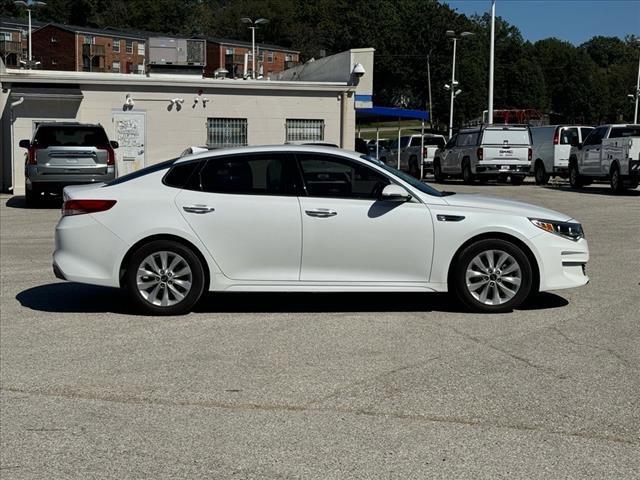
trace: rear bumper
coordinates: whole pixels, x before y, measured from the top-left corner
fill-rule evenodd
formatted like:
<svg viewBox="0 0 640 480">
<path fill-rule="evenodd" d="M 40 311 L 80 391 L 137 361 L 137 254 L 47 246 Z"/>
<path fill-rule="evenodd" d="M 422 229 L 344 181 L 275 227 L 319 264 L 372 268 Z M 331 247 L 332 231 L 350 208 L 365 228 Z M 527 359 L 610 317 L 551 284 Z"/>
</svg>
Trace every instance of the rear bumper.
<svg viewBox="0 0 640 480">
<path fill-rule="evenodd" d="M 107 167 L 107 172 L 98 174 L 90 173 L 45 173 L 39 172 L 37 166 L 27 166 L 25 170 L 25 184 L 28 189 L 33 189 L 33 184 L 37 184 L 42 190 L 55 191 L 61 192 L 65 186 L 83 184 L 98 183 L 112 181 L 115 177 L 115 167 L 111 166 Z"/>
<path fill-rule="evenodd" d="M 525 176 L 529 173 L 531 167 L 530 163 L 522 164 L 514 164 L 504 163 L 504 164 L 496 162 L 497 163 L 480 163 L 475 166 L 475 174 L 486 175 L 513 174 L 517 174 Z"/>
</svg>

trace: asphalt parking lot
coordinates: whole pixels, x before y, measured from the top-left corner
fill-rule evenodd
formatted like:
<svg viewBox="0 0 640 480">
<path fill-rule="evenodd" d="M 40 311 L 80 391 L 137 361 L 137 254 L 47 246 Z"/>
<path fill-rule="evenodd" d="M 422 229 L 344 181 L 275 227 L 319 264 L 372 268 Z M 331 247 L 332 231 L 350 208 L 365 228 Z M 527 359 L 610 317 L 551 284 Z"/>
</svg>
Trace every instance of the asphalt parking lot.
<svg viewBox="0 0 640 480">
<path fill-rule="evenodd" d="M 534 303 L 507 315 L 466 314 L 456 302 L 445 295 L 391 294 L 243 294 L 209 295 L 194 313 L 183 317 L 157 318 L 132 315 L 125 295 L 120 291 L 57 281 L 50 270 L 54 226 L 60 213 L 57 207 L 25 210 L 22 198 L 2 196 L 0 208 L 1 332 L 1 475 L 2 479 L 67 478 L 306 478 L 331 479 L 360 478 L 608 478 L 640 478 L 640 189 L 614 197 L 604 184 L 575 192 L 563 187 L 491 185 L 464 186 L 452 181 L 445 190 L 482 192 L 524 200 L 569 213 L 582 221 L 590 244 L 589 285 L 579 289 L 541 295 Z"/>
</svg>

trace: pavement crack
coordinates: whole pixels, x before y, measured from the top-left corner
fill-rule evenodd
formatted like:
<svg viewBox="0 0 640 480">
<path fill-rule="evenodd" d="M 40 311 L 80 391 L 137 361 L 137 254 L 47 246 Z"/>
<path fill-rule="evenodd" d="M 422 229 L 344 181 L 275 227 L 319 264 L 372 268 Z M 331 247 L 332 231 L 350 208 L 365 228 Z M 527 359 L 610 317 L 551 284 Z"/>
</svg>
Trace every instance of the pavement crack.
<svg viewBox="0 0 640 480">
<path fill-rule="evenodd" d="M 175 407 L 194 407 L 240 411 L 279 412 L 305 412 L 323 414 L 332 414 L 336 413 L 408 421 L 438 423 L 479 428 L 501 428 L 523 432 L 529 432 L 573 437 L 588 440 L 609 442 L 636 446 L 637 442 L 619 436 L 599 434 L 591 432 L 551 429 L 538 425 L 531 425 L 498 421 L 485 421 L 461 417 L 442 416 L 421 414 L 408 414 L 367 409 L 353 409 L 341 407 L 310 407 L 306 405 L 268 404 L 249 403 L 245 404 L 230 404 L 225 402 L 207 401 L 189 401 L 142 397 L 128 398 L 112 394 L 100 395 L 69 391 L 63 392 L 32 390 L 10 387 L 2 387 L 1 391 L 70 399 L 103 401 L 124 404 L 150 406 L 157 405 Z"/>
<path fill-rule="evenodd" d="M 608 353 L 617 359 L 621 363 L 627 367 L 631 369 L 638 370 L 638 368 L 632 364 L 623 356 L 611 348 L 601 346 L 588 343 L 584 343 L 576 341 L 556 326 L 552 325 L 549 329 L 555 332 L 565 340 L 570 343 L 576 346 L 590 348 Z"/>
</svg>

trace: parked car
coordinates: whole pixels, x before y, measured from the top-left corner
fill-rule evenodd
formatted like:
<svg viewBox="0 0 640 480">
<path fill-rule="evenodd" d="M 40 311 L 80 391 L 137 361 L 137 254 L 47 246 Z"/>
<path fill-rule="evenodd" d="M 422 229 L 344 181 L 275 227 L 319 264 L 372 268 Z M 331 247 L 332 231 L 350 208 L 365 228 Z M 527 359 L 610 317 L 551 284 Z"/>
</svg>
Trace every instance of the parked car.
<svg viewBox="0 0 640 480">
<path fill-rule="evenodd" d="M 409 173 L 416 178 L 420 178 L 421 174 L 420 167 L 420 160 L 422 157 L 423 165 L 423 173 L 433 171 L 433 161 L 436 150 L 445 145 L 445 139 L 442 135 L 434 134 L 413 134 L 415 135 L 402 136 L 399 143 L 397 138 L 390 142 L 389 146 L 379 155 L 381 160 L 387 164 Z"/>
<path fill-rule="evenodd" d="M 477 195 L 443 193 L 373 158 L 334 148 L 303 146 L 264 146 L 211 151 L 169 161 L 123 176 L 105 185 L 66 187 L 62 216 L 56 228 L 53 270 L 58 277 L 66 280 L 127 289 L 136 305 L 150 314 L 177 314 L 189 311 L 205 291 L 381 292 L 385 291 L 454 292 L 472 310 L 498 313 L 515 308 L 536 292 L 575 287 L 588 283 L 585 268 L 590 253 L 579 222 L 564 214 L 529 204 Z M 400 240 L 403 248 L 387 248 Z"/>
<path fill-rule="evenodd" d="M 444 148 L 438 151 L 434 160 L 434 176 L 436 181 L 440 182 L 449 177 L 461 177 L 467 185 L 473 183 L 476 179 L 485 180 L 509 176 L 514 185 L 522 184 L 530 169 L 532 154 L 530 131 L 528 125 L 489 125 L 481 127 L 461 130 L 448 141 Z"/>
<path fill-rule="evenodd" d="M 369 140 L 367 145 L 368 147 L 369 155 L 378 158 L 383 151 L 388 147 L 389 143 L 389 139 L 385 138 L 380 138 L 379 140 L 373 139 Z M 379 146 L 376 148 L 376 144 Z"/>
<path fill-rule="evenodd" d="M 589 126 L 573 125 L 552 125 L 552 126 L 531 127 L 532 145 L 533 149 L 531 171 L 534 176 L 537 185 L 546 185 L 551 177 L 568 178 L 569 160 L 572 143 L 581 143 L 594 128 Z"/>
<path fill-rule="evenodd" d="M 25 195 L 27 205 L 31 206 L 38 202 L 44 193 L 55 193 L 60 194 L 65 186 L 78 184 L 107 182 L 114 179 L 116 174 L 115 155 L 114 149 L 118 148 L 117 142 L 109 140 L 103 127 L 98 124 L 84 124 L 73 122 L 58 122 L 54 123 L 42 123 L 37 127 L 32 140 L 24 139 L 19 142 L 19 146 L 27 149 L 25 168 Z"/>
<path fill-rule="evenodd" d="M 579 188 L 588 184 L 593 180 L 609 180 L 611 189 L 618 194 L 628 188 L 637 188 L 640 180 L 640 125 L 631 125 L 617 124 L 615 125 L 603 125 L 596 128 L 588 135 L 584 142 L 580 144 L 576 138 L 570 152 L 569 171 L 570 184 L 574 188 Z"/>
</svg>

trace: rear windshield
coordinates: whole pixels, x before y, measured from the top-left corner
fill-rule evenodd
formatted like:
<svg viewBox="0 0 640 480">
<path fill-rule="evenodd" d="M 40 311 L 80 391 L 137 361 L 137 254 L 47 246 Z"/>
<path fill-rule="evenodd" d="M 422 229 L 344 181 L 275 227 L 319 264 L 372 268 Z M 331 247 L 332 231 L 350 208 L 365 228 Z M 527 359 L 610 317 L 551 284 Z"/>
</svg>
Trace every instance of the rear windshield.
<svg viewBox="0 0 640 480">
<path fill-rule="evenodd" d="M 640 136 L 640 126 L 631 126 L 627 127 L 616 127 L 612 128 L 609 138 L 613 138 L 632 137 Z"/>
<path fill-rule="evenodd" d="M 48 148 L 54 146 L 73 146 L 88 147 L 92 146 L 97 147 L 104 148 L 110 144 L 103 128 L 90 126 L 42 126 L 37 129 L 34 142 L 39 148 Z"/>
<path fill-rule="evenodd" d="M 152 165 L 117 178 L 107 183 L 103 186 L 112 186 L 116 185 L 141 177 L 152 173 L 170 168 L 176 161 L 178 159 L 172 159 L 156 164 Z"/>
<path fill-rule="evenodd" d="M 424 141 L 424 145 L 431 146 L 436 146 L 440 148 L 444 147 L 445 143 L 445 142 L 444 138 L 438 137 L 425 137 Z"/>
<path fill-rule="evenodd" d="M 526 129 L 485 129 L 483 135 L 482 144 L 501 145 L 506 142 L 511 145 L 529 145 L 530 143 L 529 131 Z"/>
</svg>

